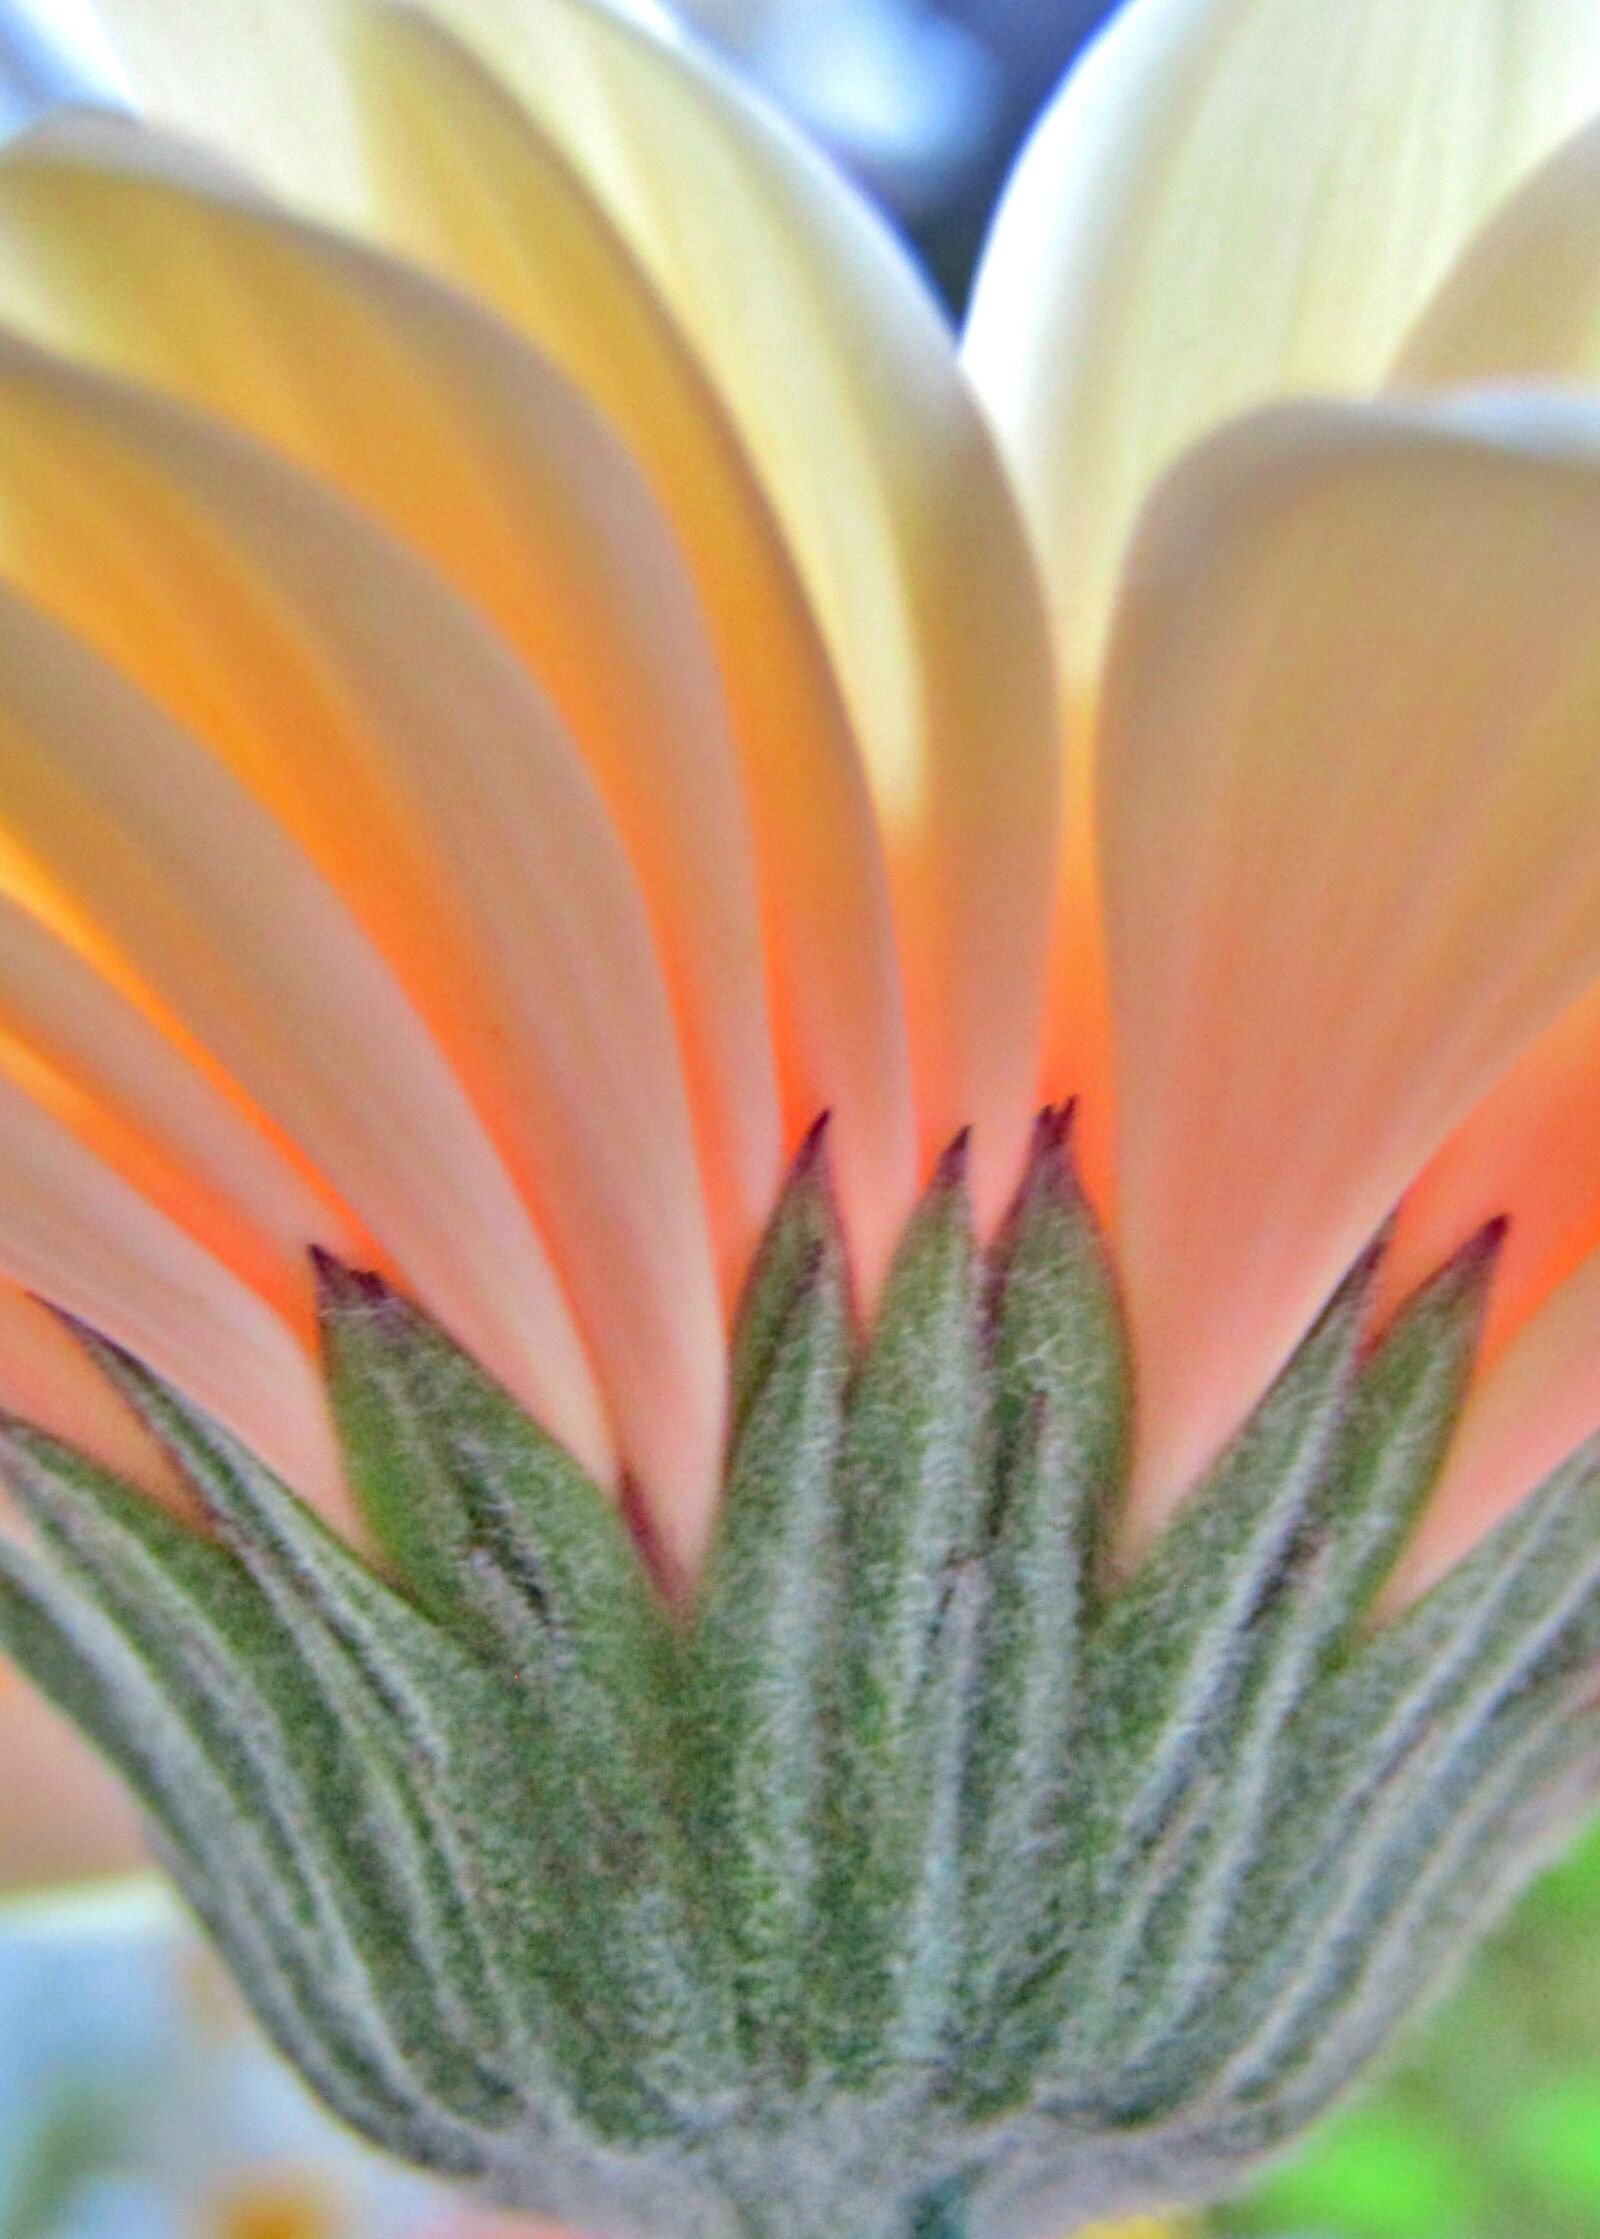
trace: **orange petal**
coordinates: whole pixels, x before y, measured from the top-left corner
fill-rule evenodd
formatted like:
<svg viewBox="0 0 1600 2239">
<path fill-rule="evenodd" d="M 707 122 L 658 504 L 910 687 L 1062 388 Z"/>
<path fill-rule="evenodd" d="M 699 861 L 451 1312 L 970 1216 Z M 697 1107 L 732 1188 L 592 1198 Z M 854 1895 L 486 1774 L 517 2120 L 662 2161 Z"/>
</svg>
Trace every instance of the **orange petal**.
<svg viewBox="0 0 1600 2239">
<path fill-rule="evenodd" d="M 1408 1192 L 1385 1272 L 1384 1293 L 1391 1302 L 1428 1274 L 1486 1219 L 1508 1215 L 1510 1227 L 1496 1278 L 1484 1340 L 1485 1359 L 1496 1357 L 1540 1303 L 1600 1244 L 1600 1146 L 1595 1121 L 1600 1105 L 1600 987 L 1582 996 L 1485 1095 Z"/>
<path fill-rule="evenodd" d="M 1394 1589 L 1402 1602 L 1424 1591 L 1600 1427 L 1600 1254 L 1592 1253 L 1519 1331 L 1474 1387 L 1438 1484 Z"/>
<path fill-rule="evenodd" d="M 0 1280 L 0 1410 L 33 1424 L 77 1448 L 114 1473 L 163 1497 L 173 1497 L 177 1490 L 173 1469 L 158 1446 L 56 1315 L 16 1285 Z"/>
<path fill-rule="evenodd" d="M 305 1254 L 312 1240 L 350 1256 L 360 1250 L 357 1233 L 315 1184 L 229 1093 L 65 942 L 16 903 L 0 894 L 0 1068 L 43 1100 L 123 1174 L 291 1318 L 306 1310 Z"/>
<path fill-rule="evenodd" d="M 385 236 L 483 298 L 551 354 L 625 440 L 674 524 L 711 632 L 748 788 L 773 955 L 792 1130 L 804 1129 L 822 1108 L 835 1113 L 836 1175 L 868 1286 L 890 1252 L 914 1184 L 914 1138 L 906 1025 L 883 854 L 855 736 L 803 583 L 726 407 L 638 258 L 579 175 L 471 57 L 419 16 L 368 18 L 359 85 Z"/>
<path fill-rule="evenodd" d="M 129 1349 L 218 1417 L 309 1499 L 342 1514 L 341 1479 L 317 1373 L 307 1352 L 265 1304 L 15 1086 L 0 1076 L 0 1271 L 24 1288 L 43 1294 Z"/>
<path fill-rule="evenodd" d="M 553 699 L 595 776 L 639 880 L 667 976 L 694 1096 L 700 1151 L 724 1260 L 735 1282 L 776 1196 L 781 1150 L 752 843 L 711 649 L 668 527 L 630 460 L 569 385 L 506 328 L 412 269 L 217 187 L 185 151 L 133 128 L 77 117 L 29 138 L 0 160 L 0 309 L 45 342 L 219 413 L 345 490 L 426 555 L 491 618 Z"/>
<path fill-rule="evenodd" d="M 554 713 L 492 630 L 376 524 L 263 449 L 173 406 L 14 345 L 0 377 L 0 542 L 8 569 L 222 753 L 309 850 L 374 937 L 461 1079 L 535 1209 L 602 1375 L 627 1462 L 691 1537 L 707 1513 L 719 1475 L 725 1359 L 720 1303 L 672 1017 L 636 885 L 594 787 Z"/>
<path fill-rule="evenodd" d="M 0 1825 L 0 1890 L 12 1896 L 61 1884 L 135 1872 L 149 1864 L 136 1811 L 125 1790 L 68 1721 L 9 1670 L 0 1670 L 0 1791 L 10 1800 Z"/>
<path fill-rule="evenodd" d="M 276 823 L 203 750 L 104 665 L 24 602 L 0 597 L 0 831 L 5 879 L 78 936 L 132 994 L 149 990 L 321 1168 L 417 1291 L 596 1468 L 609 1452 L 590 1377 L 563 1303 L 509 1180 L 409 1003 L 337 900 Z M 163 1344 L 159 1357 L 127 1335 L 124 1340 L 181 1381 L 181 1345 Z M 60 1295 L 46 1259 L 22 1278 Z"/>
<path fill-rule="evenodd" d="M 1279 1365 L 1317 1307 L 1448 1128 L 1600 969 L 1600 413 L 1533 401 L 1452 413 L 1306 406 L 1264 413 L 1202 447 L 1156 498 L 1134 551 L 1113 647 L 1102 744 L 1101 803 L 1120 1102 L 1120 1226 L 1140 1368 L 1140 1482 L 1147 1515 L 1175 1500 Z"/>
<path fill-rule="evenodd" d="M 612 219 L 658 287 L 727 407 L 787 533 L 842 682 L 890 851 L 925 1139 L 941 1149 L 958 1126 L 974 1122 L 975 1189 L 994 1208 L 1011 1189 L 1035 1103 L 1042 976 L 1056 846 L 1059 719 L 1039 586 L 992 440 L 962 378 L 947 321 L 901 246 L 861 195 L 747 88 L 699 55 L 586 0 L 546 0 L 536 9 L 496 0 L 450 0 L 435 13 L 498 73 Z M 415 49 L 429 74 L 424 98 L 473 162 L 479 142 L 446 110 L 451 82 L 414 15 L 371 9 L 373 50 Z"/>
</svg>

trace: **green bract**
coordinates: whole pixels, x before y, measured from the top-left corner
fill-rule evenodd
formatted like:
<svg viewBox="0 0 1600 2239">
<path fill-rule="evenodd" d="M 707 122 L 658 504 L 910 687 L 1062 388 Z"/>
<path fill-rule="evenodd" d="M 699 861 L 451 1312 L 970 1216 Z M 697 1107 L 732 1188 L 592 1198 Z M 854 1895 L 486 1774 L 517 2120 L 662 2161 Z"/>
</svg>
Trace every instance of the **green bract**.
<svg viewBox="0 0 1600 2239">
<path fill-rule="evenodd" d="M 735 1342 L 732 1429 L 721 1528 L 692 1612 L 670 1615 L 610 1503 L 438 1329 L 376 1279 L 322 1266 L 329 1392 L 385 1578 L 365 1566 L 228 1436 L 123 1354 L 85 1340 L 194 1481 L 215 1529 L 207 1538 L 32 1429 L 7 1426 L 2 1459 L 37 1541 L 0 1550 L 0 1631 L 11 1654 L 92 1736 L 142 1798 L 173 1871 L 281 2047 L 345 2120 L 400 2156 L 576 2226 L 664 2239 L 878 2239 L 1046 2232 L 1129 2207 L 1216 2193 L 1344 2087 L 1589 1794 L 1600 1762 L 1600 1455 L 1584 1452 L 1404 1619 L 1374 1631 L 1370 1609 L 1437 1471 L 1469 1370 L 1497 1237 L 1479 1238 L 1368 1344 L 1376 1249 L 1354 1272 L 1242 1433 L 1133 1576 L 1115 1581 L 1107 1557 L 1128 1442 L 1130 1392 L 1112 1273 L 1071 1167 L 1061 1116 L 1046 1116 L 1013 1216 L 987 1255 L 974 1245 L 959 1146 L 909 1224 L 870 1335 L 858 1331 L 820 1130 L 798 1163 L 750 1281 Z"/>
</svg>

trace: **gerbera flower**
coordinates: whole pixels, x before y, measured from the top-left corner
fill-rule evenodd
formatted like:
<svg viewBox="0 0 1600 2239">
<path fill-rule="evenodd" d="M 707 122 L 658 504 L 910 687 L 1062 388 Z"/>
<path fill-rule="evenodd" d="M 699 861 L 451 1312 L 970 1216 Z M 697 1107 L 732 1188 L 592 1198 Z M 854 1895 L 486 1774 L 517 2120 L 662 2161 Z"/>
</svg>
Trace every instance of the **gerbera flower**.
<svg viewBox="0 0 1600 2239">
<path fill-rule="evenodd" d="M 1132 1 L 1044 119 L 999 215 L 963 351 L 890 235 L 817 154 L 694 51 L 586 0 L 105 2 L 137 114 L 60 117 L 0 163 L 0 1246 L 6 1470 L 36 1537 L 3 1543 L 0 1624 L 13 1655 L 114 1759 L 269 2028 L 350 2122 L 499 2201 L 646 2233 L 1024 2231 L 1216 2190 L 1337 2092 L 1594 1786 L 1600 1622 L 1600 1168 L 1584 1123 L 1600 1038 L 1600 417 L 1583 392 L 1600 335 L 1600 15 L 1569 0 Z"/>
</svg>

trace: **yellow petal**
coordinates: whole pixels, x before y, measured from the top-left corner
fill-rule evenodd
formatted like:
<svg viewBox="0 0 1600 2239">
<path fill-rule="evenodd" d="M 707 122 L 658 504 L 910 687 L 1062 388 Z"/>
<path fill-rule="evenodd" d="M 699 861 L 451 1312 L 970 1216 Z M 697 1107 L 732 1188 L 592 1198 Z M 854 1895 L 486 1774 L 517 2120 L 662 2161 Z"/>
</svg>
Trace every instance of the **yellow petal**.
<svg viewBox="0 0 1600 2239">
<path fill-rule="evenodd" d="M 1529 379 L 1591 383 L 1600 371 L 1600 122 L 1590 122 L 1564 142 L 1491 216 L 1464 247 L 1405 338 L 1392 370 L 1391 381 L 1399 389 Z"/>
<path fill-rule="evenodd" d="M 1102 743 L 1103 856 L 1120 1104 L 1120 1229 L 1139 1359 L 1141 1479 L 1148 1514 L 1172 1501 L 1236 1422 L 1449 1127 L 1600 969 L 1600 412 L 1532 401 L 1452 414 L 1335 406 L 1273 409 L 1203 446 L 1156 497 L 1134 550 L 1111 652 Z"/>
<path fill-rule="evenodd" d="M 1013 1165 L 1032 1105 L 1056 814 L 1056 717 L 1037 594 L 1010 499 L 937 313 L 887 232 L 827 168 L 718 72 L 586 0 L 550 0 L 535 10 L 457 0 L 434 13 L 506 77 L 538 122 L 482 131 L 495 89 L 470 66 L 450 68 L 447 41 L 414 11 L 366 9 L 359 82 L 376 175 L 365 179 L 338 50 L 353 11 L 326 9 L 327 71 L 296 117 L 315 113 L 320 170 L 299 127 L 282 132 L 280 93 L 312 66 L 307 11 L 253 21 L 235 7 L 194 57 L 179 10 L 126 0 L 109 19 L 153 108 L 227 143 L 301 201 L 429 246 L 451 272 L 481 287 L 530 252 L 589 356 L 614 352 L 619 302 L 635 332 L 658 328 L 657 288 L 719 391 L 783 521 L 842 680 L 886 827 L 909 987 L 925 1130 L 935 1138 L 957 1120 L 978 1120 L 981 1187 L 991 1197 Z M 746 678 L 759 648 L 769 712 L 760 723 L 735 700 L 735 726 L 771 793 L 797 775 L 772 766 L 773 750 L 817 752 L 837 726 L 747 477 L 682 368 L 660 406 L 636 399 L 626 417 L 660 417 L 688 396 L 712 480 L 689 458 L 667 468 L 680 507 L 701 517 L 690 555 L 722 591 L 707 604 L 726 661 L 726 625 L 749 634 L 753 608 L 777 604 L 735 666 Z M 893 1042 L 832 1034 L 861 1069 L 809 1098 L 839 1103 L 841 1162 L 879 1168 L 855 1193 L 881 1234 L 904 1198 L 892 1080 Z M 655 287 L 573 291 L 581 205 L 612 220 Z M 708 533 L 733 527 L 761 557 L 744 593 Z M 250 47 L 261 99 L 248 115 L 227 56 Z M 828 772 L 823 799 L 858 849 L 845 780 Z M 633 386 L 649 368 L 631 347 L 612 366 Z M 850 1105 L 866 1108 L 876 1131 L 856 1153 Z M 796 703 L 773 662 L 781 657 L 807 689 Z M 841 886 L 807 865 L 817 895 Z M 825 1046 L 801 1012 L 802 1047 Z M 857 1021 L 824 980 L 846 1027 Z"/>
<path fill-rule="evenodd" d="M 935 1142 L 973 1120 L 982 1194 L 1010 1184 L 1034 1103 L 1039 1013 L 1057 823 L 1058 716 L 1039 589 L 991 439 L 963 381 L 945 320 L 894 237 L 838 173 L 731 77 L 589 0 L 450 0 L 435 13 L 496 70 L 614 221 L 655 282 L 729 410 L 784 525 L 843 683 L 890 850 L 924 1124 Z M 374 8 L 372 48 L 417 43 L 416 17 Z M 444 75 L 432 60 L 426 100 L 442 104 Z"/>
<path fill-rule="evenodd" d="M 1600 15 L 1588 0 L 1197 0 L 1130 0 L 1078 65 L 1042 119 L 1002 203 L 977 284 L 966 357 L 1013 457 L 1039 542 L 1074 685 L 1091 690 L 1123 553 L 1141 502 L 1160 472 L 1209 427 L 1274 396 L 1373 389 L 1427 295 L 1494 202 L 1600 105 Z"/>
<path fill-rule="evenodd" d="M 464 51 L 418 16 L 369 18 L 361 83 L 368 138 L 388 236 L 482 298 L 552 355 L 622 437 L 672 520 L 711 632 L 750 800 L 771 939 L 788 1111 L 796 1130 L 831 1109 L 840 1190 L 869 1283 L 896 1237 L 915 1175 L 906 1029 L 883 854 L 852 728 L 802 582 L 739 438 L 699 362 L 634 253 L 565 159 Z"/>
<path fill-rule="evenodd" d="M 701 1158 L 726 1264 L 741 1267 L 776 1196 L 781 1147 L 754 864 L 740 779 L 710 649 L 669 530 L 632 463 L 569 385 L 504 327 L 409 268 L 206 182 L 187 153 L 134 128 L 73 119 L 12 149 L 0 164 L 0 311 L 56 348 L 166 389 L 274 444 L 378 513 L 489 616 L 550 694 L 595 776 L 639 879 L 668 981 L 693 1090 Z"/>
<path fill-rule="evenodd" d="M 0 881 L 64 927 L 136 998 L 145 991 L 177 1019 L 326 1175 L 417 1292 L 594 1466 L 605 1467 L 609 1447 L 591 1381 L 562 1299 L 508 1177 L 408 1001 L 333 894 L 277 824 L 191 738 L 45 617 L 9 593 L 0 598 Z M 111 1330 L 182 1382 L 182 1348 L 156 1330 L 147 1343 Z M 18 1278 L 62 1299 L 47 1254 Z M 197 1310 L 191 1335 L 203 1348 L 205 1316 Z M 63 1298 L 94 1321 L 95 1302 Z M 269 1374 L 273 1347 L 265 1345 L 256 1374 Z M 135 1198 L 147 1222 L 162 1217 Z"/>
</svg>

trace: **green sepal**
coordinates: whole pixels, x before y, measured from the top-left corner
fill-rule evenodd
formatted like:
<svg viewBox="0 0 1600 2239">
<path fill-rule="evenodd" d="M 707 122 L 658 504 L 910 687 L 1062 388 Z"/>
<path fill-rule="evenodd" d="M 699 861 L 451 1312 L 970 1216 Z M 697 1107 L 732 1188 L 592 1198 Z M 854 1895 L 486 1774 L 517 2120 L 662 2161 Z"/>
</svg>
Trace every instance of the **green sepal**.
<svg viewBox="0 0 1600 2239">
<path fill-rule="evenodd" d="M 568 2226 L 669 2239 L 1042 2239 L 1082 2220 L 1223 2190 L 1335 2096 L 1595 1790 L 1600 1769 L 1600 1446 L 1577 1457 L 1414 1610 L 1379 1625 L 1374 1606 L 1441 1466 L 1470 1375 L 1498 1237 L 1479 1237 L 1370 1340 L 1376 1246 L 1131 1575 L 1116 1545 L 1135 1403 L 1113 1265 L 1071 1164 L 1065 1112 L 1041 1120 L 1016 1202 L 991 1246 L 976 1237 L 957 1144 L 909 1221 L 875 1311 L 858 1313 L 822 1128 L 802 1152 L 746 1287 L 731 1348 L 727 1479 L 709 1563 L 693 1600 L 667 1607 L 615 1506 L 440 1329 L 376 1278 L 321 1264 L 321 1317 L 334 1410 L 378 1565 L 344 1544 L 216 1423 L 112 1347 L 89 1348 L 198 1489 L 211 1529 L 197 1530 L 25 1426 L 0 1430 L 0 1463 L 34 1522 L 35 1546 L 0 1539 L 0 1639 L 120 1768 L 153 1820 L 162 1852 L 276 2040 L 344 2119 L 396 2153 Z"/>
<path fill-rule="evenodd" d="M 937 2056 L 950 1986 L 947 1959 L 959 1896 L 954 1860 L 929 1839 L 941 1816 L 941 1785 L 958 1776 L 976 1636 L 971 1596 L 980 1590 L 987 1435 L 982 1270 L 972 1224 L 964 1140 L 948 1152 L 898 1246 L 850 1397 L 839 1462 L 841 1602 L 834 1718 L 837 1737 L 827 1901 L 828 1961 L 836 2007 L 831 2061 L 855 2077 Z"/>
<path fill-rule="evenodd" d="M 487 1922 L 482 1916 L 487 1861 L 466 1830 L 484 1821 L 473 1809 L 472 1786 L 489 1772 L 484 1743 L 505 1720 L 498 1690 L 467 1653 L 380 1582 L 295 1496 L 228 1433 L 126 1354 L 87 1331 L 78 1332 L 93 1357 L 177 1463 L 284 1634 L 309 1694 L 361 1768 L 361 1800 L 396 1924 L 428 1976 L 453 2031 L 477 2043 L 499 2074 L 526 2068 L 532 2039 L 522 2008 L 529 1989 L 501 1971 L 504 1951 L 538 1949 L 536 1923 L 516 1911 Z M 535 2008 L 534 2027 L 548 2035 L 557 2025 L 546 2001 Z M 559 2101 L 554 2079 L 546 2079 L 544 2097 Z M 525 1869 L 517 1892 L 527 1912 Z"/>
<path fill-rule="evenodd" d="M 1248 1685 L 1258 1620 L 1287 1569 L 1345 1421 L 1380 1252 L 1375 1246 L 1359 1263 L 1256 1412 L 1102 1615 L 1088 1642 L 1071 1773 L 1063 1803 L 1065 1865 L 1056 1889 L 1055 1956 L 1020 1999 L 1003 2036 L 1015 2048 L 1019 2074 L 1096 2068 L 1140 2017 L 1142 1959 L 1207 1807 L 1217 1750 L 1234 1727 Z"/>
<path fill-rule="evenodd" d="M 832 1118 L 825 1114 L 813 1127 L 793 1160 L 778 1202 L 742 1288 L 730 1346 L 729 1466 L 743 1446 L 746 1417 L 770 1381 L 802 1277 L 815 1264 L 839 1287 L 844 1311 L 854 1332 L 855 1316 L 850 1261 L 831 1169 Z"/>
<path fill-rule="evenodd" d="M 1054 1911 L 1053 1890 L 1065 1864 L 1064 1800 L 1081 1695 L 1079 1682 L 1086 1638 L 1104 1597 L 1106 1560 L 1128 1461 L 1129 1365 L 1116 1287 L 1105 1244 L 1071 1161 L 1069 1108 L 1041 1115 L 1021 1190 L 990 1256 L 987 1310 L 991 1403 L 990 1496 L 983 1536 L 987 1591 L 972 1687 L 961 1812 L 961 1982 L 946 2025 L 965 2093 L 980 2103 L 993 2084 L 984 2050 L 994 2043 L 1009 2000 L 1043 1965 Z"/>
<path fill-rule="evenodd" d="M 267 1929 L 307 1981 L 320 1974 L 323 1999 L 358 2015 L 362 2055 L 423 2132 L 447 2143 L 458 2164 L 470 2156 L 473 2136 L 512 2117 L 511 2096 L 472 2044 L 457 2036 L 393 1906 L 394 1882 L 368 1772 L 269 1608 L 237 1563 L 158 1507 L 41 1434 L 17 1425 L 0 1434 L 5 1476 L 53 1560 L 51 1572 L 31 1576 L 35 1598 L 85 1650 L 99 1637 L 103 1684 L 135 1688 L 167 1715 L 144 1714 L 148 1746 L 158 1757 L 172 1716 L 206 1764 L 214 1838 L 246 1832 L 263 1853 Z M 86 1609 L 101 1622 L 93 1631 L 83 1621 Z M 47 1598 L 47 1580 L 66 1588 Z"/>
<path fill-rule="evenodd" d="M 787 2086 L 806 2070 L 812 2050 L 806 2029 L 823 1926 L 824 1788 L 829 1762 L 826 1691 L 837 1638 L 838 1468 L 852 1350 L 849 1270 L 821 1131 L 798 1160 L 749 1281 L 736 1326 L 733 1420 L 726 1485 L 687 1651 L 687 1708 L 697 1747 L 691 1774 L 692 1811 L 728 1921 L 746 2048 Z"/>
<path fill-rule="evenodd" d="M 317 1253 L 318 1305 L 328 1389 L 352 1487 L 378 1548 L 419 1604 L 481 1656 L 497 1654 L 512 1667 L 616 1702 L 627 1752 L 644 1765 L 659 1761 L 658 1711 L 673 1683 L 674 1635 L 641 1559 L 616 1509 L 561 1447 L 536 1427 L 521 1407 L 427 1316 L 382 1280 Z"/>
<path fill-rule="evenodd" d="M 1600 1660 L 1600 1445 L 1578 1454 L 1409 1613 L 1374 1638 L 1296 1711 L 1295 1779 L 1285 1790 L 1263 1849 L 1270 1870 L 1257 1875 L 1253 1980 L 1258 2007 L 1266 1978 L 1294 1979 L 1294 1997 L 1268 2026 L 1256 2025 L 1248 2057 L 1235 2056 L 1231 2071 L 1247 2094 L 1275 2080 L 1306 2051 L 1362 1960 L 1361 1948 L 1389 1910 L 1403 1908 L 1438 1845 L 1509 1756 L 1561 1732 L 1593 1738 L 1596 1667 Z M 1277 1920 L 1276 1945 L 1264 1932 Z"/>
<path fill-rule="evenodd" d="M 721 1939 L 708 1915 L 697 1861 L 673 1806 L 679 1747 L 673 1713 L 677 1648 L 636 1557 L 604 1497 L 526 1419 L 485 1375 L 422 1315 L 368 1275 L 343 1283 L 322 1263 L 324 1314 L 342 1362 L 333 1383 L 365 1433 L 379 1422 L 392 1438 L 408 1407 L 435 1406 L 415 1435 L 436 1522 L 454 1490 L 471 1518 L 516 1514 L 519 1575 L 541 1579 L 518 1661 L 507 1664 L 505 1632 L 469 1603 L 448 1608 L 449 1630 L 391 1594 L 282 1486 L 212 1422 L 136 1364 L 90 1337 L 89 1344 L 188 1475 L 282 1619 L 296 1634 L 305 1665 L 363 1735 L 373 1793 L 390 1792 L 390 1859 L 411 1861 L 414 1905 L 447 1903 L 460 1879 L 503 1908 L 476 1940 L 456 1907 L 432 1931 L 466 1938 L 446 1973 L 470 2012 L 500 2016 L 519 2041 L 516 2069 L 531 2105 L 575 2106 L 601 2135 L 667 2134 L 736 2088 L 732 2008 Z M 352 1403 L 351 1348 L 371 1344 L 363 1394 Z M 495 1471 L 504 1475 L 491 1501 L 481 1485 Z M 484 1564 L 504 1561 L 503 1540 Z"/>
<path fill-rule="evenodd" d="M 1119 2024 L 1103 2045 L 1102 2092 L 1134 2097 L 1157 2088 L 1143 2065 L 1171 2059 L 1191 2023 L 1210 2029 L 1227 1982 L 1261 1935 L 1253 1875 L 1271 1817 L 1299 1776 L 1303 1743 L 1294 1718 L 1363 1624 L 1401 1551 L 1439 1469 L 1467 1387 L 1503 1233 L 1496 1223 L 1473 1240 L 1407 1304 L 1359 1364 L 1325 1466 L 1314 1475 L 1280 1567 L 1229 1653 L 1234 1709 L 1216 1720 L 1169 1814 L 1182 1832 L 1165 1838 L 1159 1906 L 1141 1920 L 1138 1957 L 1124 1970 Z"/>
<path fill-rule="evenodd" d="M 245 1811 L 208 1750 L 205 1722 L 198 1732 L 156 1684 L 134 1650 L 49 1564 L 0 1539 L 0 1634 L 14 1663 L 98 1746 L 150 1819 L 153 1846 L 192 1902 L 274 2042 L 342 2119 L 389 2149 L 449 2174 L 471 2174 L 482 2159 L 448 2133 L 405 2081 L 386 2078 L 361 2038 L 359 2006 L 336 1996 L 314 1939 L 284 1900 L 286 1887 L 263 1848 L 255 1813 Z"/>
</svg>

